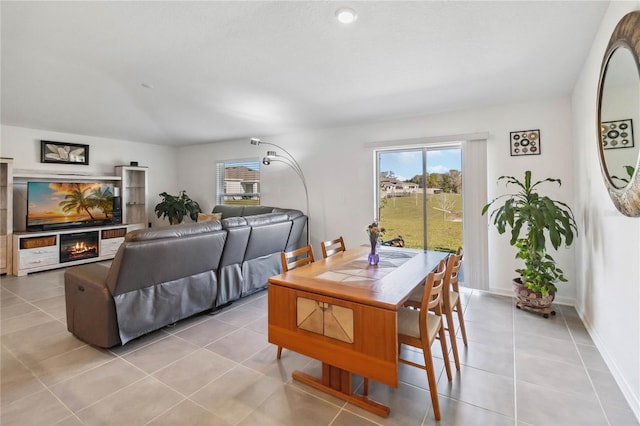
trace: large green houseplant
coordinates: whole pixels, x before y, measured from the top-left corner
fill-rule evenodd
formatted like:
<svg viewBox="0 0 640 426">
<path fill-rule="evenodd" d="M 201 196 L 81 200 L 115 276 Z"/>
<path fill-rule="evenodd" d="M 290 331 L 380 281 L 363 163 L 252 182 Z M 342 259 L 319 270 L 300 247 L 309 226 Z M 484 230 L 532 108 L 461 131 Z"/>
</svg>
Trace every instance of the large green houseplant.
<svg viewBox="0 0 640 426">
<path fill-rule="evenodd" d="M 188 196 L 185 190 L 181 190 L 177 196 L 163 192 L 159 194 L 163 200 L 154 207 L 158 218 L 168 218 L 171 225 L 178 224 L 182 222 L 185 216 L 189 216 L 193 221 L 197 221 L 198 215 L 201 211 L 199 204 Z"/>
<path fill-rule="evenodd" d="M 551 296 L 550 303 L 557 290 L 555 283 L 567 281 L 562 270 L 558 267 L 553 257 L 547 253 L 547 237 L 555 251 L 563 244 L 569 247 L 577 234 L 577 228 L 573 213 L 568 205 L 540 194 L 538 186 L 545 182 L 556 182 L 561 186 L 561 180 L 549 178 L 531 183 L 531 171 L 525 171 L 524 182 L 513 176 L 500 176 L 498 182 L 505 180 L 506 186 L 513 185 L 517 187 L 517 191 L 496 198 L 484 206 L 482 212 L 483 216 L 493 206 L 490 216 L 499 233 L 502 234 L 509 230 L 511 234 L 510 245 L 518 247 L 517 258 L 524 260 L 525 267 L 516 270 L 520 275 L 519 280 L 526 288 L 547 298 Z"/>
</svg>

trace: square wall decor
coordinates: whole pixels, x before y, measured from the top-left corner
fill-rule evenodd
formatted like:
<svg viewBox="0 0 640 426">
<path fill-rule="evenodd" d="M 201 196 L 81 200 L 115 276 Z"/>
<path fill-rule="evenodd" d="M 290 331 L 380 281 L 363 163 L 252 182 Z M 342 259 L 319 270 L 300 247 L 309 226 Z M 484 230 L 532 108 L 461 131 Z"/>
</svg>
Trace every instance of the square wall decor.
<svg viewBox="0 0 640 426">
<path fill-rule="evenodd" d="M 534 155 L 540 155 L 541 151 L 540 134 L 540 129 L 529 130 L 510 132 L 510 142 L 511 156 Z"/>
<path fill-rule="evenodd" d="M 625 120 L 607 121 L 603 121 L 601 124 L 601 138 L 604 150 L 610 149 L 629 148 L 634 147 L 633 130 L 632 119 L 623 119 Z"/>
</svg>

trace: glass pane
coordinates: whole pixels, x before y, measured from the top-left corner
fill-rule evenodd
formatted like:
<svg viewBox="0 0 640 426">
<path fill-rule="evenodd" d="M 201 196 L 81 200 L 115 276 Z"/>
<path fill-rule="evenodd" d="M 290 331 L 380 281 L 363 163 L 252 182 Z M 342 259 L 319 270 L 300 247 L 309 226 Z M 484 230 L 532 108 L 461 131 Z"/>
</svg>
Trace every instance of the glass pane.
<svg viewBox="0 0 640 426">
<path fill-rule="evenodd" d="M 259 161 L 252 162 L 230 162 L 224 164 L 224 192 L 223 203 L 226 205 L 260 205 L 260 199 L 259 192 L 260 178 Z"/>
<path fill-rule="evenodd" d="M 461 152 L 460 148 L 432 149 L 423 148 L 411 150 L 379 152 L 379 171 L 378 216 L 381 224 L 386 230 L 384 237 L 385 241 L 400 237 L 404 240 L 404 246 L 411 248 L 448 251 L 452 252 L 462 245 L 462 195 Z"/>
<path fill-rule="evenodd" d="M 462 245 L 462 195 L 461 154 L 461 149 L 439 149 L 427 151 L 427 249 L 454 252 Z"/>
<path fill-rule="evenodd" d="M 379 153 L 379 187 L 378 206 L 380 225 L 386 229 L 383 239 L 387 241 L 394 238 L 401 237 L 404 241 L 405 247 L 421 249 L 424 245 L 422 170 L 422 150 L 413 150 L 411 151 L 391 151 Z"/>
</svg>

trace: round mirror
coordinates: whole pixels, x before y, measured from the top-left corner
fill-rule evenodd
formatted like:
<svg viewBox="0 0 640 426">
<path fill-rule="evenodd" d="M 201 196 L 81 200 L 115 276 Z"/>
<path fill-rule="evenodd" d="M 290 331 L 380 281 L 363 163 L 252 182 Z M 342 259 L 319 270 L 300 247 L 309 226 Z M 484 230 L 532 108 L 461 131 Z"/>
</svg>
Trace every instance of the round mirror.
<svg viewBox="0 0 640 426">
<path fill-rule="evenodd" d="M 614 50 L 607 64 L 602 90 L 600 118 L 601 122 L 601 131 L 600 136 L 604 157 L 604 164 L 611 184 L 618 189 L 626 187 L 629 183 L 634 171 L 640 148 L 640 143 L 633 138 L 640 136 L 640 80 L 632 52 L 626 46 L 620 46 Z"/>
<path fill-rule="evenodd" d="M 601 167 L 606 185 L 612 200 L 620 212 L 628 216 L 640 216 L 640 174 L 638 170 L 640 163 L 640 94 L 640 11 L 635 11 L 624 16 L 618 24 L 611 37 L 602 64 L 599 84 L 598 109 L 598 138 Z"/>
</svg>

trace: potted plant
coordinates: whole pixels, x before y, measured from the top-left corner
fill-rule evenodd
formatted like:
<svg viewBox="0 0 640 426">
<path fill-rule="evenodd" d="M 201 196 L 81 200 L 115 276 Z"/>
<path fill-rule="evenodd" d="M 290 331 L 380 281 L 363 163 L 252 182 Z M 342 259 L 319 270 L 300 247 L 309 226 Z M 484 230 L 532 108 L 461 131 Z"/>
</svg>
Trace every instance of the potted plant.
<svg viewBox="0 0 640 426">
<path fill-rule="evenodd" d="M 526 306 L 537 308 L 546 308 L 551 304 L 557 290 L 555 283 L 567 281 L 553 257 L 547 253 L 547 239 L 556 251 L 563 243 L 568 248 L 577 234 L 577 227 L 571 208 L 566 204 L 538 193 L 538 186 L 545 182 L 556 182 L 561 186 L 561 180 L 549 178 L 531 183 L 531 171 L 525 171 L 524 182 L 513 176 L 500 176 L 497 181 L 505 180 L 507 186 L 513 185 L 517 186 L 517 191 L 497 197 L 483 207 L 482 214 L 486 214 L 491 206 L 497 207 L 489 214 L 500 235 L 509 230 L 511 234 L 510 245 L 519 248 L 516 257 L 524 261 L 524 268 L 515 269 L 521 277 L 514 279 L 514 290 L 519 301 Z"/>
<path fill-rule="evenodd" d="M 201 211 L 199 204 L 188 196 L 185 190 L 181 190 L 177 196 L 163 192 L 159 194 L 162 198 L 161 202 L 154 207 L 158 218 L 168 218 L 171 225 L 178 224 L 182 222 L 185 216 L 189 216 L 193 221 L 197 221 L 198 215 Z"/>
</svg>

